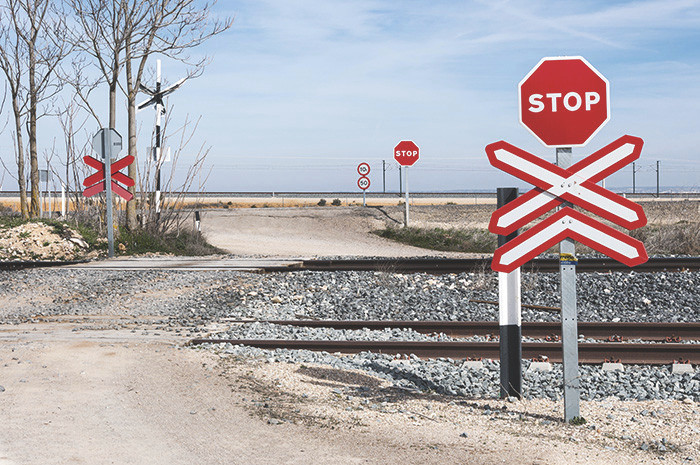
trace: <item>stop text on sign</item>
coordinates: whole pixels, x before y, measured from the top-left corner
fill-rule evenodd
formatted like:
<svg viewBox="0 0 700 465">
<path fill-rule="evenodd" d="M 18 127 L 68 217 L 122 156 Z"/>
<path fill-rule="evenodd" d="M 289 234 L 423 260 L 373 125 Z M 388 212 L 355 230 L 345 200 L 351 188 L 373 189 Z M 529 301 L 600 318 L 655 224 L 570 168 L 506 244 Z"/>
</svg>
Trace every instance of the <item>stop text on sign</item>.
<svg viewBox="0 0 700 465">
<path fill-rule="evenodd" d="M 529 96 L 529 102 L 531 105 L 527 110 L 534 113 L 540 113 L 547 108 L 548 103 L 550 112 L 557 112 L 562 105 L 567 111 L 576 111 L 580 109 L 585 100 L 585 111 L 590 111 L 593 105 L 600 103 L 600 94 L 596 92 L 585 92 L 583 98 L 578 92 L 569 92 L 562 97 L 562 93 L 548 93 L 545 95 L 535 93 Z M 543 101 L 544 98 L 549 99 L 549 102 Z"/>
<path fill-rule="evenodd" d="M 407 150 L 409 151 L 403 150 L 397 150 L 395 153 L 397 157 L 405 157 L 403 156 L 410 157 L 414 157 L 418 156 L 418 150 Z"/>
</svg>

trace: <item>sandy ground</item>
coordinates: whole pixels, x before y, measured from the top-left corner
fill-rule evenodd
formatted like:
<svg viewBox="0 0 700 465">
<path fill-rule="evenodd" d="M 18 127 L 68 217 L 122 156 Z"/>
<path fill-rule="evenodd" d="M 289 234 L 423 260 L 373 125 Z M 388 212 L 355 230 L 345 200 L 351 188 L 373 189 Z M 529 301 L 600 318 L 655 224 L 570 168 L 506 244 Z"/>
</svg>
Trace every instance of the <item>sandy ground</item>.
<svg viewBox="0 0 700 465">
<path fill-rule="evenodd" d="M 546 401 L 505 402 L 496 400 L 474 400 L 400 392 L 380 380 L 355 371 L 231 359 L 208 351 L 189 349 L 172 336 L 140 328 L 138 332 L 90 329 L 83 323 L 57 322 L 0 327 L 0 427 L 0 464 L 248 464 L 462 463 L 469 464 L 583 464 L 658 463 L 660 454 L 667 463 L 687 463 L 684 457 L 700 458 L 691 428 L 698 428 L 696 406 L 673 402 L 583 402 L 582 412 L 597 428 L 567 426 L 559 422 L 561 405 Z M 679 452 L 640 451 L 639 442 L 658 440 L 662 434 L 668 438 L 670 447 L 680 447 Z M 663 415 L 638 426 L 628 420 L 642 409 L 665 411 Z M 485 415 L 488 408 L 498 413 Z"/>
<path fill-rule="evenodd" d="M 543 401 L 505 402 L 398 393 L 382 381 L 360 373 L 332 369 L 232 359 L 212 352 L 191 349 L 170 333 L 159 333 L 146 323 L 128 329 L 104 330 L 109 325 L 100 309 L 94 311 L 102 316 L 91 323 L 71 317 L 57 321 L 17 325 L 0 325 L 0 465 L 41 464 L 309 464 L 403 463 L 408 464 L 617 464 L 688 463 L 687 456 L 699 462 L 700 405 L 677 402 L 583 402 L 581 408 L 590 425 L 575 427 L 561 423 L 562 403 Z M 262 209 L 211 211 L 203 216 L 204 233 L 218 246 L 242 255 L 288 256 L 351 255 L 428 255 L 425 250 L 392 244 L 366 231 L 401 221 L 402 209 L 326 208 L 318 209 Z M 417 207 L 411 211 L 416 224 L 467 226 L 484 223 L 484 210 L 444 206 L 440 215 Z M 660 451 L 656 442 L 666 438 L 668 451 Z M 652 417 L 641 414 L 642 409 L 660 413 Z"/>
<path fill-rule="evenodd" d="M 201 224 L 203 233 L 210 243 L 232 254 L 304 258 L 318 256 L 438 256 L 465 257 L 469 254 L 438 252 L 399 244 L 372 234 L 371 231 L 391 226 L 400 227 L 403 223 L 403 207 L 332 207 L 239 209 L 208 211 L 203 213 Z M 451 205 L 438 207 L 413 206 L 408 213 L 411 226 L 432 227 L 485 227 L 493 205 L 473 206 L 466 210 L 461 206 Z"/>
</svg>

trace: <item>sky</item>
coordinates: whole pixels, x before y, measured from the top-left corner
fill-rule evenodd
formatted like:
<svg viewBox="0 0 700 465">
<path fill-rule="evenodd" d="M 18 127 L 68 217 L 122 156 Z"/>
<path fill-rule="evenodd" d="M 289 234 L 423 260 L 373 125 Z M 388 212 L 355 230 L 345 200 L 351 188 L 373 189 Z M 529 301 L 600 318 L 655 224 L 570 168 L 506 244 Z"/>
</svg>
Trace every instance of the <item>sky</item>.
<svg viewBox="0 0 700 465">
<path fill-rule="evenodd" d="M 482 191 L 504 186 L 527 188 L 527 184 L 490 166 L 483 147 L 501 139 L 553 162 L 555 149 L 542 146 L 518 121 L 518 84 L 544 56 L 583 56 L 610 81 L 611 119 L 586 146 L 573 148 L 574 162 L 626 134 L 642 137 L 645 142 L 635 178 L 638 189 L 656 189 L 656 165 L 659 161 L 661 190 L 700 188 L 700 0 L 600 1 L 506 1 L 366 0 L 344 1 L 314 0 L 220 0 L 213 8 L 218 16 L 235 18 L 231 28 L 194 51 L 194 58 L 206 54 L 211 60 L 201 77 L 188 81 L 168 99 L 174 129 L 186 118 L 200 122 L 189 146 L 183 150 L 174 174 L 181 177 L 200 146 L 209 149 L 200 183 L 206 191 L 358 191 L 356 166 L 363 161 L 371 165 L 369 192 L 398 191 L 398 169 L 391 152 L 400 140 L 413 140 L 420 148 L 420 159 L 410 170 L 410 191 Z M 609 188 L 629 190 L 632 184 L 632 167 L 626 167 L 606 180 Z M 164 80 L 174 82 L 186 72 L 181 63 L 163 57 Z M 144 134 L 153 122 L 153 109 L 138 113 Z M 382 175 L 382 160 L 387 167 L 385 184 Z"/>
</svg>

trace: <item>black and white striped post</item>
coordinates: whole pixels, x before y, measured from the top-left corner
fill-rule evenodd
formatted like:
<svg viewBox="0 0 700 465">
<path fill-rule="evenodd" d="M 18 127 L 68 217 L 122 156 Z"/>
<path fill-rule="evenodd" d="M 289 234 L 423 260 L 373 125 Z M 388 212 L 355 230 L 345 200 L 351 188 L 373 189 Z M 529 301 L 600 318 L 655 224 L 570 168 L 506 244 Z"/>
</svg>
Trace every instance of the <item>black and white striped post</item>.
<svg viewBox="0 0 700 465">
<path fill-rule="evenodd" d="M 519 398 L 522 396 L 522 374 L 521 361 L 522 357 L 521 332 L 521 284 L 520 267 L 508 273 L 498 272 L 499 288 L 500 359 L 500 394 L 502 398 L 511 396 Z M 518 197 L 518 188 L 497 188 L 497 207 L 500 208 Z M 498 246 L 500 247 L 510 240 L 514 239 L 518 234 L 518 230 L 506 236 L 498 235 Z"/>
<path fill-rule="evenodd" d="M 161 167 L 165 159 L 162 155 L 162 149 L 161 116 L 165 113 L 164 102 L 164 97 L 173 92 L 185 82 L 186 78 L 181 79 L 175 83 L 166 88 L 162 88 L 161 83 L 161 60 L 156 60 L 156 85 L 153 90 L 141 83 L 139 89 L 152 97 L 137 106 L 137 111 L 154 104 L 156 111 L 155 144 L 152 155 L 156 165 L 155 186 L 155 196 L 154 201 L 155 205 L 156 217 L 159 218 L 162 204 L 161 195 Z"/>
</svg>

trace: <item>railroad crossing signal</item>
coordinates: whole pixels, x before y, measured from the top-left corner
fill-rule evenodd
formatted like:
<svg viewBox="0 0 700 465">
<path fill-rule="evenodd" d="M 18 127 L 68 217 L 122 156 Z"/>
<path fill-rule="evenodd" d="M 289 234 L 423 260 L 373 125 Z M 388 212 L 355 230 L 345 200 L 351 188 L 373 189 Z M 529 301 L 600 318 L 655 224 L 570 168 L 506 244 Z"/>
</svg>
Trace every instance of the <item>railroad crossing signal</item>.
<svg viewBox="0 0 700 465">
<path fill-rule="evenodd" d="M 643 142 L 641 138 L 626 135 L 566 169 L 562 168 L 503 141 L 488 145 L 485 150 L 492 165 L 536 186 L 537 187 L 492 214 L 489 230 L 505 236 L 558 206 L 564 201 L 570 202 L 628 229 L 635 229 L 643 226 L 648 222 L 641 206 L 594 183 L 596 183 L 640 157 Z"/>
<path fill-rule="evenodd" d="M 647 220 L 641 206 L 594 183 L 639 158 L 643 143 L 639 137 L 624 136 L 568 168 L 562 168 L 503 141 L 487 145 L 486 150 L 490 163 L 494 166 L 536 186 L 533 190 L 493 212 L 488 230 L 497 234 L 506 235 L 553 209 L 565 201 L 583 208 L 628 229 L 635 229 L 645 225 Z M 643 243 L 569 208 L 565 208 L 498 249 L 492 262 L 494 271 L 509 272 L 567 237 L 574 239 L 629 266 L 634 266 L 644 262 L 648 259 Z"/>
<path fill-rule="evenodd" d="M 496 250 L 492 262 L 492 267 L 495 271 L 510 272 L 567 238 L 571 238 L 583 244 L 631 267 L 646 262 L 648 258 L 643 243 L 605 224 L 569 207 L 564 207 L 559 211 Z"/>
<path fill-rule="evenodd" d="M 133 198 L 133 194 L 125 189 L 114 181 L 120 182 L 128 187 L 134 186 L 135 181 L 119 171 L 129 165 L 134 161 L 134 157 L 129 155 L 112 163 L 110 167 L 111 177 L 111 185 L 112 191 L 128 201 Z M 105 191 L 106 186 L 105 177 L 105 164 L 90 156 L 85 156 L 84 161 L 87 165 L 98 170 L 98 171 L 84 180 L 83 185 L 87 187 L 82 194 L 86 197 L 89 197 L 101 192 Z"/>
</svg>

